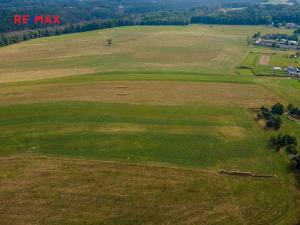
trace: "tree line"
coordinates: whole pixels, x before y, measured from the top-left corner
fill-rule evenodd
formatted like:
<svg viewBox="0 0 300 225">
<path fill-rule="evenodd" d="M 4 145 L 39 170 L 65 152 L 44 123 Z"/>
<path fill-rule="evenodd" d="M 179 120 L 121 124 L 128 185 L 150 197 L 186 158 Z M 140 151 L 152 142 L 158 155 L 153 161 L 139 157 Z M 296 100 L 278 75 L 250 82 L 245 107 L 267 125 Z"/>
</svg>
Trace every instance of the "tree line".
<svg viewBox="0 0 300 225">
<path fill-rule="evenodd" d="M 155 1 L 151 0 L 109 0 L 91 0 L 87 1 L 75 0 L 61 0 L 57 1 L 49 0 L 29 0 L 25 1 L 15 0 L 5 0 L 0 2 L 0 33 L 16 31 L 19 30 L 45 28 L 35 24 L 15 26 L 13 22 L 13 16 L 17 14 L 28 14 L 33 16 L 38 15 L 59 15 L 63 24 L 72 24 L 91 21 L 101 19 L 118 19 L 129 16 L 139 16 L 151 13 L 156 13 L 158 16 L 160 13 L 171 12 L 189 12 L 189 9 L 194 8 L 209 8 L 213 10 L 220 8 L 243 7 L 261 3 L 263 0 L 192 0 L 159 0 Z"/>
<path fill-rule="evenodd" d="M 0 46 L 4 46 L 32 39 L 52 36 L 72 33 L 89 31 L 108 28 L 119 27 L 123 26 L 144 25 L 187 25 L 191 22 L 183 17 L 178 18 L 171 16 L 174 14 L 165 14 L 162 18 L 157 18 L 153 15 L 149 15 L 142 17 L 127 17 L 116 19 L 111 19 L 97 20 L 88 22 L 84 22 L 75 24 L 67 24 L 69 25 L 51 27 L 35 29 L 18 31 L 7 33 L 0 34 Z"/>
<path fill-rule="evenodd" d="M 125 26 L 136 25 L 136 21 L 126 18 L 121 19 L 117 19 L 101 20 L 89 22 L 74 24 L 65 25 L 65 26 L 50 27 L 41 29 L 18 31 L 4 34 L 0 34 L 0 46 L 8 45 L 32 39 L 52 36 L 72 33 L 79 32 L 84 32 L 93 30 L 109 28 L 121 26 Z"/>
<path fill-rule="evenodd" d="M 269 144 L 270 146 L 275 148 L 276 150 L 277 151 L 284 150 L 290 155 L 291 161 L 295 168 L 300 169 L 300 157 L 297 150 L 298 142 L 296 137 L 288 134 L 282 135 L 284 134 L 279 134 L 276 136 L 271 136 L 269 139 Z"/>
<path fill-rule="evenodd" d="M 125 13 L 107 13 L 107 16 L 102 16 L 105 18 L 96 19 L 100 17 L 94 16 L 93 18 L 87 17 L 85 19 L 80 16 L 80 20 L 87 20 L 89 21 L 73 23 L 78 20 L 66 19 L 62 17 L 62 26 L 54 27 L 26 27 L 23 30 L 0 34 L 0 46 L 7 45 L 30 39 L 70 33 L 89 31 L 99 29 L 110 28 L 119 26 L 140 25 L 185 25 L 202 23 L 207 24 L 239 24 L 244 25 L 269 24 L 273 23 L 275 25 L 290 22 L 292 22 L 300 24 L 300 7 L 298 4 L 293 6 L 263 6 L 259 4 L 249 3 L 246 1 L 239 3 L 235 2 L 225 5 L 212 4 L 206 7 L 198 7 L 184 10 L 155 11 L 142 13 L 143 10 L 138 9 Z M 241 8 L 226 8 L 227 7 L 234 7 L 241 6 Z M 11 26 L 9 23 L 4 26 Z M 294 40 L 296 36 L 291 36 L 292 37 Z M 1 17 L 1 10 L 0 12 L 0 19 Z M 68 7 L 67 3 L 65 7 Z M 219 8 L 222 6 L 225 8 Z"/>
</svg>

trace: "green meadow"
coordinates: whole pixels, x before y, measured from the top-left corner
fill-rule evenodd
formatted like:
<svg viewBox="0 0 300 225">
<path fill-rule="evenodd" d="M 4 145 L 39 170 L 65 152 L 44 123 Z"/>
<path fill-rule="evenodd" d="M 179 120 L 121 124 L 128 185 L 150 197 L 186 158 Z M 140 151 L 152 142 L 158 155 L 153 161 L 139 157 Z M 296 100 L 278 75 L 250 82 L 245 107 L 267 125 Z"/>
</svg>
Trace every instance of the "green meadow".
<svg viewBox="0 0 300 225">
<path fill-rule="evenodd" d="M 2 48 L 0 52 L 0 83 L 16 81 L 41 79 L 100 72 L 126 72 L 130 71 L 142 73 L 146 71 L 162 72 L 177 71 L 187 71 L 195 73 L 230 75 L 235 74 L 235 68 L 248 54 L 250 47 L 247 43 L 247 38 L 259 31 L 263 33 L 274 32 L 287 32 L 283 30 L 261 26 L 200 26 L 195 25 L 191 26 L 170 26 L 166 27 L 154 26 L 141 26 L 125 27 L 59 36 L 33 40 Z M 106 39 L 112 39 L 112 45 L 108 47 Z"/>
<path fill-rule="evenodd" d="M 133 106 L 125 104 L 73 103 L 36 104 L 1 107 L 1 143 L 5 144 L 2 153 L 4 154 L 16 152 L 33 152 L 69 156 L 79 156 L 87 158 L 129 161 L 147 161 L 153 163 L 165 163 L 190 167 L 203 168 L 222 168 L 246 170 L 269 174 L 286 173 L 285 164 L 267 148 L 267 136 L 252 120 L 247 110 L 234 107 L 188 106 L 175 107 L 147 106 Z"/>
</svg>

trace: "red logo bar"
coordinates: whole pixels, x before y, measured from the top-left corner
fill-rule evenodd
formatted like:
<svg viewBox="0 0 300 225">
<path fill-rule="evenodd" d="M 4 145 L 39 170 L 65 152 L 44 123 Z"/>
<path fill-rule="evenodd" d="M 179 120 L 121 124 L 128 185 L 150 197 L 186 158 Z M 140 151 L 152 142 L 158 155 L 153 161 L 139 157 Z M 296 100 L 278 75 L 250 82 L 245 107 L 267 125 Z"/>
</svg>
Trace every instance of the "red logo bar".
<svg viewBox="0 0 300 225">
<path fill-rule="evenodd" d="M 32 17 L 31 17 L 27 14 L 23 15 L 14 15 L 14 24 L 17 25 L 24 25 L 34 23 L 32 24 L 38 25 L 36 24 L 43 25 L 59 25 L 61 24 L 60 17 L 57 15 L 52 16 L 50 15 L 39 15 Z"/>
</svg>

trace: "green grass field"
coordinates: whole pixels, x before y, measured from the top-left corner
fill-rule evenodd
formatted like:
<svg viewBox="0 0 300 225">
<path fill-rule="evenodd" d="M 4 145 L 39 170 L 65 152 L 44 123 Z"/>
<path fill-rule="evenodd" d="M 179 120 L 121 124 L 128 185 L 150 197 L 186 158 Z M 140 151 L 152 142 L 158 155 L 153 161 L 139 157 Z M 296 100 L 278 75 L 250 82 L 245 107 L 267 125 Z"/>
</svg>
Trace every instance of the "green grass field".
<svg viewBox="0 0 300 225">
<path fill-rule="evenodd" d="M 298 97 L 300 93 L 300 85 L 299 81 L 291 79 L 285 78 L 264 78 L 266 77 L 257 79 L 257 82 L 275 93 L 283 98 L 287 99 L 288 102 L 293 104 L 295 105 L 299 105 L 300 101 Z"/>
<path fill-rule="evenodd" d="M 0 220 L 7 224 L 45 224 L 56 225 L 109 224 L 113 225 L 168 224 L 210 224 L 293 225 L 298 221 L 300 193 L 296 186 L 294 173 L 287 158 L 267 146 L 269 136 L 277 133 L 264 131 L 252 117 L 248 109 L 253 107 L 270 106 L 276 102 L 289 103 L 300 106 L 300 82 L 283 78 L 254 76 L 250 69 L 236 69 L 237 66 L 248 65 L 257 67 L 258 53 L 251 53 L 259 49 L 247 45 L 247 37 L 258 31 L 265 33 L 287 31 L 261 26 L 200 26 L 125 27 L 32 40 L 0 49 L 0 206 Z M 278 176 L 270 179 L 222 175 L 216 171 L 220 169 L 247 171 Z M 299 125 L 285 119 L 281 132 L 293 134 L 300 138 Z M 106 46 L 105 41 L 108 37 L 113 39 L 113 46 Z"/>
<path fill-rule="evenodd" d="M 152 71 L 188 71 L 196 73 L 215 74 L 235 74 L 235 68 L 249 52 L 249 47 L 246 40 L 256 32 L 266 33 L 271 32 L 284 32 L 278 29 L 254 26 L 198 26 L 193 26 L 143 27 L 126 27 L 59 36 L 33 40 L 2 48 L 0 52 L 0 83 L 7 82 L 40 79 L 87 73 L 119 71 L 133 71 L 137 72 Z M 107 46 L 106 41 L 110 37 L 114 42 L 111 46 Z"/>
<path fill-rule="evenodd" d="M 145 161 L 166 163 L 191 167 L 220 169 L 221 168 L 238 169 L 263 173 L 278 174 L 286 172 L 284 163 L 266 147 L 267 137 L 252 120 L 247 110 L 234 107 L 188 106 L 177 107 L 147 106 L 133 106 L 125 104 L 58 103 L 56 104 L 41 104 L 1 107 L 1 142 L 5 146 L 2 150 L 3 154 L 26 151 L 39 153 L 72 156 L 82 156 L 86 158 L 105 159 L 113 159 L 129 161 Z M 256 147 L 258 143 L 260 147 Z"/>
</svg>

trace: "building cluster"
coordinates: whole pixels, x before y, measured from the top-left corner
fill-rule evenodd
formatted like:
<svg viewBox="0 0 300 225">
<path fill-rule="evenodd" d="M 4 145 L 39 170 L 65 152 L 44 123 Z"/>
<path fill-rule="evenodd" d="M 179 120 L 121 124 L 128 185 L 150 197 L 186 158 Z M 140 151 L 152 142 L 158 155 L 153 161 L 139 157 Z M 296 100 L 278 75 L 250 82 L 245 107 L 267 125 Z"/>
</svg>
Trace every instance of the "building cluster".
<svg viewBox="0 0 300 225">
<path fill-rule="evenodd" d="M 287 23 L 285 27 L 285 28 L 290 29 L 297 29 L 299 26 L 297 24 L 293 23 Z"/>
<path fill-rule="evenodd" d="M 299 50 L 300 48 L 300 44 L 297 35 L 290 35 L 278 33 L 274 33 L 263 35 L 262 37 L 260 32 L 259 32 L 253 35 L 253 43 L 258 46 L 272 47 L 273 48 L 288 49 Z"/>
<path fill-rule="evenodd" d="M 300 50 L 300 44 L 298 41 L 283 39 L 277 40 L 269 39 L 265 39 L 259 38 L 261 39 L 256 40 L 254 44 L 258 46 L 270 47 L 275 48 L 285 49 Z"/>
<path fill-rule="evenodd" d="M 273 71 L 282 71 L 282 70 L 286 72 L 288 76 L 293 77 L 299 79 L 300 79 L 300 68 L 292 66 L 288 66 L 284 68 L 280 67 L 273 67 Z"/>
<path fill-rule="evenodd" d="M 287 66 L 289 67 L 285 67 L 284 70 L 285 71 L 291 76 L 295 76 L 300 78 L 300 68 L 295 67 L 291 66 Z"/>
<path fill-rule="evenodd" d="M 299 28 L 299 25 L 294 23 L 276 23 L 276 25 L 273 21 L 272 23 L 267 26 L 269 27 L 273 27 L 285 29 L 295 29 Z"/>
</svg>

